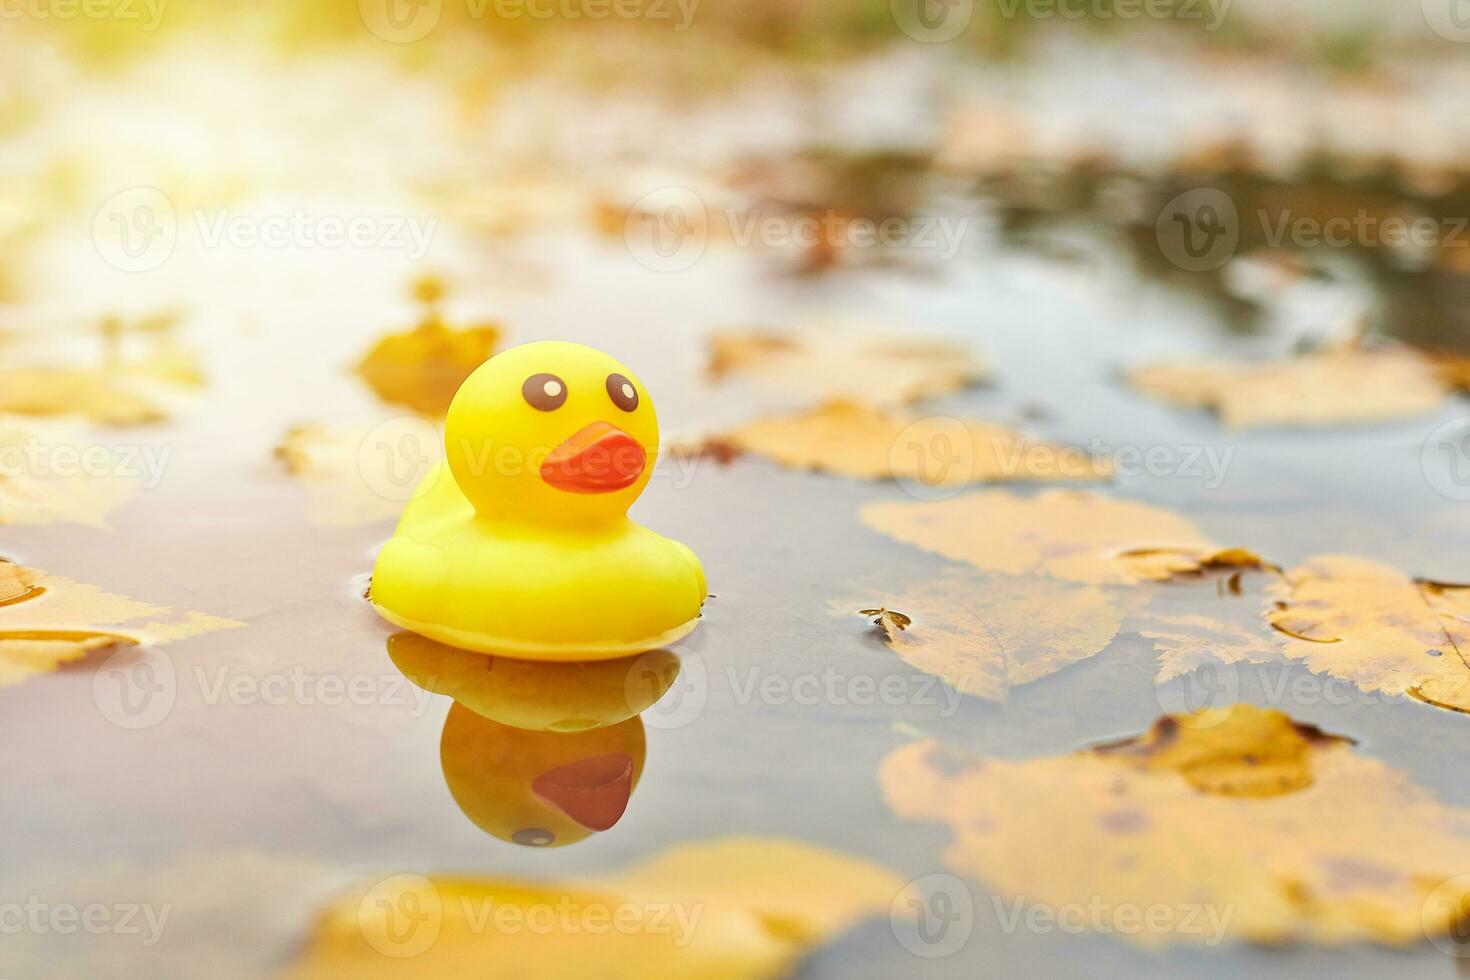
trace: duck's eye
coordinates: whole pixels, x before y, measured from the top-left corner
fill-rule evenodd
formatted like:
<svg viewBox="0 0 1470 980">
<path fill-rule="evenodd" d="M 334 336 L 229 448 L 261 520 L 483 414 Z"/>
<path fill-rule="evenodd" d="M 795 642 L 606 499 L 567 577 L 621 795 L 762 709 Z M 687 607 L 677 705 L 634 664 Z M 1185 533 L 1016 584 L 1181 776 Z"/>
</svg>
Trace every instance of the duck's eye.
<svg viewBox="0 0 1470 980">
<path fill-rule="evenodd" d="M 522 391 L 524 399 L 533 407 L 541 411 L 552 411 L 562 406 L 567 398 L 566 384 L 558 377 L 548 373 L 534 374 L 524 382 Z"/>
<path fill-rule="evenodd" d="M 608 376 L 606 380 L 606 389 L 610 398 L 616 406 L 626 412 L 632 412 L 638 407 L 639 401 L 638 393 L 631 381 L 626 377 L 617 373 Z"/>
<path fill-rule="evenodd" d="M 538 828 L 524 828 L 513 832 L 512 841 L 523 846 L 538 847 L 545 847 L 555 842 L 555 834 L 550 831 Z"/>
</svg>

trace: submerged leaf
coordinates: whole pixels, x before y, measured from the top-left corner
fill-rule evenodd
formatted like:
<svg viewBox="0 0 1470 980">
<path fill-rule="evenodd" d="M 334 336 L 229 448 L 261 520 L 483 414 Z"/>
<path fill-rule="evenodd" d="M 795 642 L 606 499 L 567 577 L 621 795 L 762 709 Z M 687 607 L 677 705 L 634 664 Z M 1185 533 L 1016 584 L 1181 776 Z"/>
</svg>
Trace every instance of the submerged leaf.
<svg viewBox="0 0 1470 980">
<path fill-rule="evenodd" d="M 1260 558 L 1244 549 L 1222 549 L 1184 517 L 1151 505 L 1076 491 L 1052 490 L 1027 498 L 998 490 L 958 496 L 944 501 L 909 503 L 880 502 L 864 506 L 859 514 L 864 525 L 904 542 L 987 571 L 1011 574 L 1040 573 L 1076 582 L 1130 584 L 1196 574 L 1212 568 L 1260 566 Z"/>
<path fill-rule="evenodd" d="M 1143 624 L 1152 627 L 1139 630 L 1140 635 L 1153 641 L 1154 648 L 1159 654 L 1159 668 L 1154 682 L 1161 684 L 1188 673 L 1207 663 L 1230 665 L 1240 663 L 1267 663 L 1281 660 L 1280 652 L 1258 631 L 1203 615 L 1188 614 L 1174 616 L 1152 615 Z"/>
<path fill-rule="evenodd" d="M 785 976 L 807 952 L 868 916 L 886 912 L 903 890 L 902 879 L 874 864 L 808 844 L 779 839 L 731 838 L 677 846 L 620 874 L 600 880 L 538 883 L 518 880 L 400 875 L 349 895 L 326 910 L 302 959 L 285 975 L 292 980 L 315 978 L 433 978 L 520 976 L 581 980 L 585 977 L 756 978 Z"/>
<path fill-rule="evenodd" d="M 939 677 L 959 692 L 994 701 L 1005 701 L 1012 688 L 1040 679 L 1105 650 L 1119 629 L 1123 615 L 1120 600 L 1095 587 L 1078 587 L 1043 578 L 985 578 L 957 571 L 944 578 L 914 586 L 900 595 L 884 596 L 884 607 L 901 607 L 911 612 L 918 624 L 906 629 L 885 630 L 889 647 L 912 666 Z M 850 603 L 833 603 L 833 611 L 850 609 Z"/>
<path fill-rule="evenodd" d="M 755 420 L 712 440 L 717 452 L 745 451 L 763 455 L 791 468 L 819 470 L 862 479 L 896 479 L 933 487 L 952 487 L 984 482 L 1097 480 L 1106 477 L 1110 467 L 1079 450 L 1029 440 L 1006 426 L 936 416 L 920 417 L 846 400 L 835 400 L 801 413 Z"/>
<path fill-rule="evenodd" d="M 408 332 L 389 335 L 380 340 L 356 367 L 357 372 L 385 403 L 404 406 L 426 417 L 437 418 L 445 415 L 453 397 L 466 378 L 482 363 L 494 354 L 503 332 L 498 324 L 478 324 L 463 328 L 451 328 L 436 315 L 430 314 L 419 326 Z"/>
<path fill-rule="evenodd" d="M 1290 570 L 1268 593 L 1275 602 L 1266 612 L 1267 621 L 1281 634 L 1286 656 L 1302 660 L 1311 670 L 1351 682 L 1362 690 L 1407 695 L 1455 710 L 1470 711 L 1470 586 L 1453 586 L 1414 580 L 1395 569 L 1353 556 L 1321 556 Z"/>
<path fill-rule="evenodd" d="M 1259 364 L 1181 362 L 1144 367 L 1130 373 L 1130 383 L 1141 391 L 1181 406 L 1211 408 L 1231 427 L 1315 425 L 1383 420 L 1420 415 L 1434 411 L 1451 392 L 1451 388 L 1432 362 L 1418 353 L 1401 349 L 1373 350 L 1339 347 L 1282 361 Z"/>
<path fill-rule="evenodd" d="M 1372 941 L 1402 946 L 1450 931 L 1470 890 L 1470 811 L 1447 806 L 1386 764 L 1355 752 L 1348 742 L 1269 711 L 1242 704 L 1203 717 L 1166 717 L 1140 739 L 1062 756 L 1016 762 L 951 753 L 932 741 L 913 743 L 889 755 L 879 776 L 888 805 L 902 818 L 947 823 L 955 835 L 945 860 L 954 869 L 975 876 L 998 895 L 1052 908 L 1077 907 L 1091 927 L 1148 947 L 1180 942 L 1213 946 L 1226 939 L 1273 944 L 1300 941 L 1335 944 Z M 1426 901 L 1458 885 L 1449 902 Z"/>
<path fill-rule="evenodd" d="M 709 376 L 716 380 L 738 377 L 752 380 L 761 387 L 787 398 L 797 394 L 804 405 L 836 399 L 847 399 L 878 406 L 902 404 L 957 391 L 984 380 L 988 372 L 982 362 L 966 347 L 941 341 L 921 341 L 823 325 L 787 335 L 750 329 L 717 333 L 710 342 Z"/>
<path fill-rule="evenodd" d="M 0 563 L 0 595 L 11 597 L 0 603 L 0 687 L 18 683 L 103 649 L 119 645 L 156 644 L 180 640 L 218 630 L 243 627 L 243 623 L 199 613 L 154 606 L 60 576 L 9 563 Z"/>
</svg>

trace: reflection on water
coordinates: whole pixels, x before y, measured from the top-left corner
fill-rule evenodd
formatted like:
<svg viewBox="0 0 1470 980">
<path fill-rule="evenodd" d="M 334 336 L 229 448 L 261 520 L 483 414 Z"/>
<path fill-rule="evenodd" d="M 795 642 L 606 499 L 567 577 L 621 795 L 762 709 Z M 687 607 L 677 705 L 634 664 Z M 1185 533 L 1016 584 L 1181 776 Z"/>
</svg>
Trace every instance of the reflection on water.
<svg viewBox="0 0 1470 980">
<path fill-rule="evenodd" d="M 503 658 L 450 647 L 407 631 L 389 637 L 388 652 L 395 665 L 419 688 L 454 698 L 441 738 L 440 755 L 445 780 L 460 809 L 477 827 L 502 840 L 532 847 L 565 846 L 612 827 L 622 818 L 642 772 L 646 749 L 641 714 L 668 691 L 679 674 L 679 659 L 668 650 L 594 663 L 547 663 Z"/>
</svg>

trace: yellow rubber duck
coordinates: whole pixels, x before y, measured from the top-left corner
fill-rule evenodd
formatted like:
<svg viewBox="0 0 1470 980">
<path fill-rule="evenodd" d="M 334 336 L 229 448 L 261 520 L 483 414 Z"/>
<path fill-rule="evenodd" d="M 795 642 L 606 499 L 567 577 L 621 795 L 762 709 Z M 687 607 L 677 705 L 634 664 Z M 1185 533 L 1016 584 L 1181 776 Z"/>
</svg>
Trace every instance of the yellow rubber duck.
<svg viewBox="0 0 1470 980">
<path fill-rule="evenodd" d="M 657 418 L 645 388 L 623 365 L 599 351 L 569 342 L 537 342 L 511 348 L 489 359 L 471 374 L 452 400 L 445 423 L 445 462 L 428 475 L 377 560 L 370 593 L 374 606 L 387 621 L 450 646 L 532 660 L 594 660 L 615 658 L 668 645 L 694 629 L 707 593 L 702 567 L 690 548 L 631 522 L 625 512 L 647 485 L 660 442 Z"/>
<path fill-rule="evenodd" d="M 572 734 L 520 730 L 483 717 L 458 702 L 450 707 L 441 738 L 441 763 L 447 786 L 463 813 L 483 831 L 503 840 L 530 847 L 562 847 L 611 828 L 621 819 L 642 773 L 646 751 L 643 721 L 637 716 L 609 726 Z"/>
</svg>

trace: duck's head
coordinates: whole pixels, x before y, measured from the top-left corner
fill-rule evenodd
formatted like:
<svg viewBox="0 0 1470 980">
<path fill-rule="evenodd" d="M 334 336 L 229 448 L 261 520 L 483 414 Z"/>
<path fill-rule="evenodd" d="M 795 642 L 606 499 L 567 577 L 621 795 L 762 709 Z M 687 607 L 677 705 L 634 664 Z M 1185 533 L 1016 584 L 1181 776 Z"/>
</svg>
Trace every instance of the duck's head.
<svg viewBox="0 0 1470 980">
<path fill-rule="evenodd" d="M 658 425 L 652 402 L 640 381 L 618 361 L 592 348 L 570 342 L 542 341 L 509 348 L 486 361 L 461 385 L 448 410 L 445 432 L 447 462 L 461 490 L 482 516 L 578 524 L 620 518 L 648 483 L 658 448 Z"/>
</svg>

